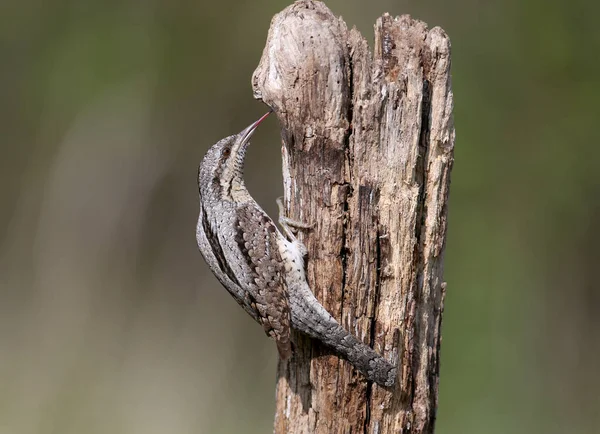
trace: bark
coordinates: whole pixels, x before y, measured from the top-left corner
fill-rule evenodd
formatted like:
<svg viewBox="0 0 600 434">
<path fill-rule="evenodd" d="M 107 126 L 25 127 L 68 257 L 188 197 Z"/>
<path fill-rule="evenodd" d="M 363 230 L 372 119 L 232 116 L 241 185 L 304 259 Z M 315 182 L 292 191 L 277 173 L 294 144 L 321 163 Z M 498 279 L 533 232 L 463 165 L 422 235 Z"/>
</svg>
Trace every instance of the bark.
<svg viewBox="0 0 600 434">
<path fill-rule="evenodd" d="M 450 77 L 450 42 L 443 30 L 405 16 L 394 18 L 386 14 L 376 21 L 374 55 L 357 29 L 350 30 L 321 2 L 299 0 L 274 17 L 260 63 L 253 77 L 254 94 L 274 109 L 282 126 L 285 205 L 291 218 L 317 225 L 299 236 L 309 248 L 307 274 L 312 290 L 325 307 L 350 331 L 400 366 L 396 386 L 387 389 L 368 382 L 345 362 L 314 341 L 296 335 L 295 356 L 279 364 L 276 397 L 275 433 L 433 433 L 438 392 L 440 333 L 445 287 L 442 275 L 447 222 L 447 205 L 454 144 L 453 105 Z"/>
</svg>

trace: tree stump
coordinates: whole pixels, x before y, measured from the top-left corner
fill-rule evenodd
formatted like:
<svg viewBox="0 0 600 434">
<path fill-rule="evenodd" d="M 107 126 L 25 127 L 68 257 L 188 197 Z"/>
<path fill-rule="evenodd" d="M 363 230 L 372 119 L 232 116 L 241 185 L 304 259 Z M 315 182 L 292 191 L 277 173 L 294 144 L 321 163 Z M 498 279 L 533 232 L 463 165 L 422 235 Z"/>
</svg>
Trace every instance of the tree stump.
<svg viewBox="0 0 600 434">
<path fill-rule="evenodd" d="M 273 108 L 282 127 L 283 150 L 284 200 L 290 218 L 316 225 L 298 236 L 308 246 L 307 279 L 316 296 L 343 326 L 400 367 L 396 385 L 388 390 L 367 381 L 348 364 L 308 337 L 296 336 L 295 354 L 288 362 L 279 362 L 276 398 L 275 433 L 433 433 L 438 391 L 440 332 L 444 298 L 443 261 L 447 222 L 447 206 L 455 136 L 452 116 L 453 102 L 450 75 L 450 41 L 441 28 L 431 28 L 407 15 L 395 18 L 385 14 L 376 21 L 374 56 L 369 50 L 367 42 L 355 28 L 351 30 L 321 2 L 300 0 L 273 17 L 264 52 L 252 80 L 254 95 Z"/>
</svg>

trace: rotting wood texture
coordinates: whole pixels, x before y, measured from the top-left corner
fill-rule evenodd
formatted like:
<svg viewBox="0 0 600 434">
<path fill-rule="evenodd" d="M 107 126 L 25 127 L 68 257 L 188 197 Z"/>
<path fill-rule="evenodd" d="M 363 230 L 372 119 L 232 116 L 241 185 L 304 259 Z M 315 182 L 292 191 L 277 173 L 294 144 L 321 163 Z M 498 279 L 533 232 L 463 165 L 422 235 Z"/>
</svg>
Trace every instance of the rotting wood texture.
<svg viewBox="0 0 600 434">
<path fill-rule="evenodd" d="M 294 3 L 273 18 L 264 52 L 252 80 L 254 95 L 274 109 L 282 126 L 284 195 L 289 217 L 315 225 L 314 229 L 299 235 L 309 249 L 307 279 L 318 300 L 350 331 L 400 366 L 397 384 L 390 390 L 368 382 L 348 364 L 315 342 L 297 335 L 294 357 L 278 366 L 276 401 L 275 433 L 433 433 L 438 392 L 440 332 L 444 298 L 443 261 L 447 222 L 447 205 L 454 147 L 453 102 L 450 75 L 450 40 L 441 28 L 431 28 L 407 15 L 395 18 L 385 14 L 376 21 L 374 55 L 356 28 L 351 30 L 321 2 L 304 0 Z"/>
</svg>

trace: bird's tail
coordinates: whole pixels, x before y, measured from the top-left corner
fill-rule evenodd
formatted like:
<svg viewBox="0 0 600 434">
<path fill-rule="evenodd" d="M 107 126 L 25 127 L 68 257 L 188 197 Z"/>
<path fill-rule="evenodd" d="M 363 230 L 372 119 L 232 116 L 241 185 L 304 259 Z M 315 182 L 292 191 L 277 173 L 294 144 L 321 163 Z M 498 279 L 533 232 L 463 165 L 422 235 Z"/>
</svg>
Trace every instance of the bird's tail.
<svg viewBox="0 0 600 434">
<path fill-rule="evenodd" d="M 311 337 L 317 339 L 336 351 L 339 355 L 347 360 L 369 379 L 383 386 L 392 386 L 396 380 L 397 370 L 395 366 L 343 328 L 327 311 L 314 296 L 306 283 L 305 283 L 294 288 L 289 288 L 289 292 L 293 327 Z"/>
</svg>

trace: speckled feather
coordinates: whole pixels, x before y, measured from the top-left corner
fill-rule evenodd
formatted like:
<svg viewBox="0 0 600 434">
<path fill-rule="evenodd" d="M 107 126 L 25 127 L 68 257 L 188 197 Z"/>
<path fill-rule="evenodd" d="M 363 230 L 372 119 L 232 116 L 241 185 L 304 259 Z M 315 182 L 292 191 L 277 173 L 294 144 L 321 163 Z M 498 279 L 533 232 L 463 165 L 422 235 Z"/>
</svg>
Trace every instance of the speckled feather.
<svg viewBox="0 0 600 434">
<path fill-rule="evenodd" d="M 271 219 L 255 203 L 249 202 L 238 206 L 236 210 L 237 222 L 235 236 L 235 240 L 246 262 L 249 272 L 244 277 L 249 288 L 254 289 L 245 293 L 257 313 L 259 320 L 267 334 L 276 341 L 279 354 L 283 359 L 287 359 L 291 354 L 290 329 L 290 313 L 288 298 L 283 279 L 283 264 L 280 253 L 277 248 L 277 229 Z"/>
</svg>

